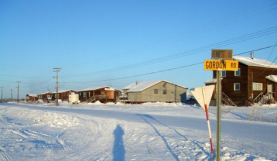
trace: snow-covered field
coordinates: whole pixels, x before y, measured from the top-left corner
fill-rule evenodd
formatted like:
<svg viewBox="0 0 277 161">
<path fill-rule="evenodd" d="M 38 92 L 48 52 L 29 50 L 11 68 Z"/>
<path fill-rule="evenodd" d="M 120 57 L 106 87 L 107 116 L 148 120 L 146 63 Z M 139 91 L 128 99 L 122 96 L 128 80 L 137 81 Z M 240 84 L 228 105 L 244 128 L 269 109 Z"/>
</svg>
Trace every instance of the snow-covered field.
<svg viewBox="0 0 277 161">
<path fill-rule="evenodd" d="M 21 160 L 104 160 L 174 160 L 213 160 L 210 150 L 209 138 L 205 114 L 201 107 L 195 105 L 171 104 L 157 103 L 153 104 L 131 105 L 107 104 L 81 104 L 77 105 L 65 104 L 58 106 L 42 104 L 43 105 L 19 104 L 8 103 L 6 104 L 0 104 L 0 160 L 12 160 L 16 161 Z M 254 108 L 255 107 L 222 107 L 221 160 L 277 160 L 277 105 L 259 107 L 251 120 L 247 120 Z M 210 107 L 209 109 L 214 147 L 216 147 L 216 107 Z"/>
</svg>

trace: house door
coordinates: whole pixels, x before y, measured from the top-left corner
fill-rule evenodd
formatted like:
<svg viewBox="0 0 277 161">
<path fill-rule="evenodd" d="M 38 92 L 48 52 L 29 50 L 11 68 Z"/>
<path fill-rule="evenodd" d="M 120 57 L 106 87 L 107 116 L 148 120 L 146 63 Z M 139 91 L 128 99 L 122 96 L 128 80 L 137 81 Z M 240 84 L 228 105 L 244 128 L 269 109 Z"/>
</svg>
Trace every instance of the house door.
<svg viewBox="0 0 277 161">
<path fill-rule="evenodd" d="M 273 97 L 273 93 L 272 95 L 273 89 L 273 85 L 272 84 L 268 84 L 267 87 L 267 93 L 269 93 L 268 97 L 269 95 L 269 99 L 272 99 Z"/>
</svg>

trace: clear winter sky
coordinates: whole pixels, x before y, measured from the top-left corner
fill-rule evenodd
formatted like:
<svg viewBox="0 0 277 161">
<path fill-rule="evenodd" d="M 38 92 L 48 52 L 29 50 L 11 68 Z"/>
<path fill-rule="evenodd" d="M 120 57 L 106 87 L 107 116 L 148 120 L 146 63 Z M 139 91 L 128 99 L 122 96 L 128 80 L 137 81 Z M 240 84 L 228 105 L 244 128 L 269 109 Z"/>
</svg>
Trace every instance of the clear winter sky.
<svg viewBox="0 0 277 161">
<path fill-rule="evenodd" d="M 55 91 L 55 73 L 53 68 L 57 67 L 62 68 L 59 73 L 60 89 L 73 89 L 77 90 L 90 87 L 96 87 L 108 85 L 120 89 L 136 81 L 165 80 L 190 88 L 203 86 L 205 81 L 212 78 L 212 71 L 204 71 L 202 61 L 211 58 L 211 49 L 233 49 L 234 55 L 246 52 L 243 56 L 249 56 L 249 51 L 275 45 L 277 41 L 277 0 L 230 0 L 226 1 L 220 0 L 127 0 L 78 0 L 0 0 L 0 87 L 3 87 L 4 98 L 10 98 L 12 89 L 16 98 L 17 85 L 16 81 L 20 81 L 20 97 L 24 97 L 29 93 L 36 94 L 48 91 Z M 263 50 L 255 51 L 253 55 L 257 58 L 267 59 L 276 63 L 277 50 L 272 47 Z"/>
</svg>

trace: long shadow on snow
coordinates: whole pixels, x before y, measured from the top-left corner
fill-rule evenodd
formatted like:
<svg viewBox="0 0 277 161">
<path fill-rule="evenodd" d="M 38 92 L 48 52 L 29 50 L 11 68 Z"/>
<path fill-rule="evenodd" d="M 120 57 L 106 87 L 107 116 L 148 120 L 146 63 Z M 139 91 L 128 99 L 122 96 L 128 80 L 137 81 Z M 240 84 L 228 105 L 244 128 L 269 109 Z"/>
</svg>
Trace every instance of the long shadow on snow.
<svg viewBox="0 0 277 161">
<path fill-rule="evenodd" d="M 120 125 L 117 125 L 117 126 L 113 133 L 114 135 L 114 137 L 115 141 L 114 139 L 113 155 L 113 161 L 124 161 L 125 159 L 125 151 L 123 139 L 124 132 Z"/>
<path fill-rule="evenodd" d="M 161 122 L 150 115 L 146 114 L 135 114 L 140 117 L 155 130 L 155 131 L 162 139 L 165 143 L 167 148 L 168 148 L 173 157 L 177 160 L 179 160 L 178 156 L 174 153 L 173 154 L 172 150 L 167 141 L 159 132 L 156 127 L 146 120 L 145 118 L 147 118 L 151 119 L 168 128 L 174 131 L 179 135 L 185 139 L 185 141 L 188 141 L 188 138 L 184 135 L 178 132 L 176 129 L 172 128 L 169 126 Z M 211 160 L 211 154 L 209 152 L 205 151 L 205 149 L 199 145 L 200 144 L 196 141 L 193 141 L 193 143 L 197 146 L 205 153 L 207 157 L 202 160 Z"/>
<path fill-rule="evenodd" d="M 241 115 L 235 113 L 233 112 L 229 112 L 232 114 L 244 120 L 249 119 Z"/>
<path fill-rule="evenodd" d="M 160 123 L 160 122 L 155 119 L 151 116 L 146 114 L 137 114 L 137 116 L 141 117 L 144 121 L 152 127 L 158 135 L 164 142 L 169 151 L 175 159 L 175 160 L 179 161 L 179 158 L 178 157 L 172 150 L 164 136 L 162 136 L 156 127 L 146 120 L 146 118 L 149 118 L 156 121 Z"/>
</svg>

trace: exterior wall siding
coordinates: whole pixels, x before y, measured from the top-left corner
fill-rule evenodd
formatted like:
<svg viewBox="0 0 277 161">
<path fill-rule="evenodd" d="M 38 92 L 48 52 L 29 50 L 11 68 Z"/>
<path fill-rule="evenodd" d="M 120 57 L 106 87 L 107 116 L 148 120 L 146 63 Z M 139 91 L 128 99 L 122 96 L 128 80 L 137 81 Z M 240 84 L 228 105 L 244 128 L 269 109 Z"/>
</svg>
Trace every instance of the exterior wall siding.
<svg viewBox="0 0 277 161">
<path fill-rule="evenodd" d="M 135 102 L 141 102 L 142 101 L 141 98 L 141 93 L 139 92 L 129 92 L 128 95 L 128 101 Z"/>
<path fill-rule="evenodd" d="M 261 92 L 266 93 L 267 93 L 267 85 L 270 84 L 268 80 L 265 77 L 269 75 L 277 75 L 277 70 L 274 70 L 270 68 L 266 68 L 249 66 L 239 63 L 239 67 L 241 71 L 240 76 L 235 76 L 234 71 L 226 71 L 226 77 L 223 77 L 222 82 L 222 92 L 226 94 L 233 102 L 239 106 L 247 106 L 253 103 L 253 99 L 255 99 Z M 256 83 L 262 83 L 262 90 L 253 90 L 253 82 Z M 234 83 L 240 83 L 240 90 L 234 90 Z M 273 88 L 273 92 L 277 93 L 276 88 L 276 83 L 272 82 Z M 213 71 L 213 78 L 216 78 L 216 71 Z M 216 99 L 216 92 L 212 98 Z M 276 95 L 275 93 L 275 101 L 277 100 Z"/>
<path fill-rule="evenodd" d="M 162 81 L 140 92 L 128 92 L 128 101 L 133 102 L 177 102 L 185 102 L 186 100 L 186 88 L 181 87 L 177 85 L 168 82 Z M 159 92 L 155 94 L 154 90 L 156 90 Z M 166 90 L 166 94 L 164 94 L 164 90 Z M 164 85 L 165 83 L 165 87 Z"/>
</svg>

